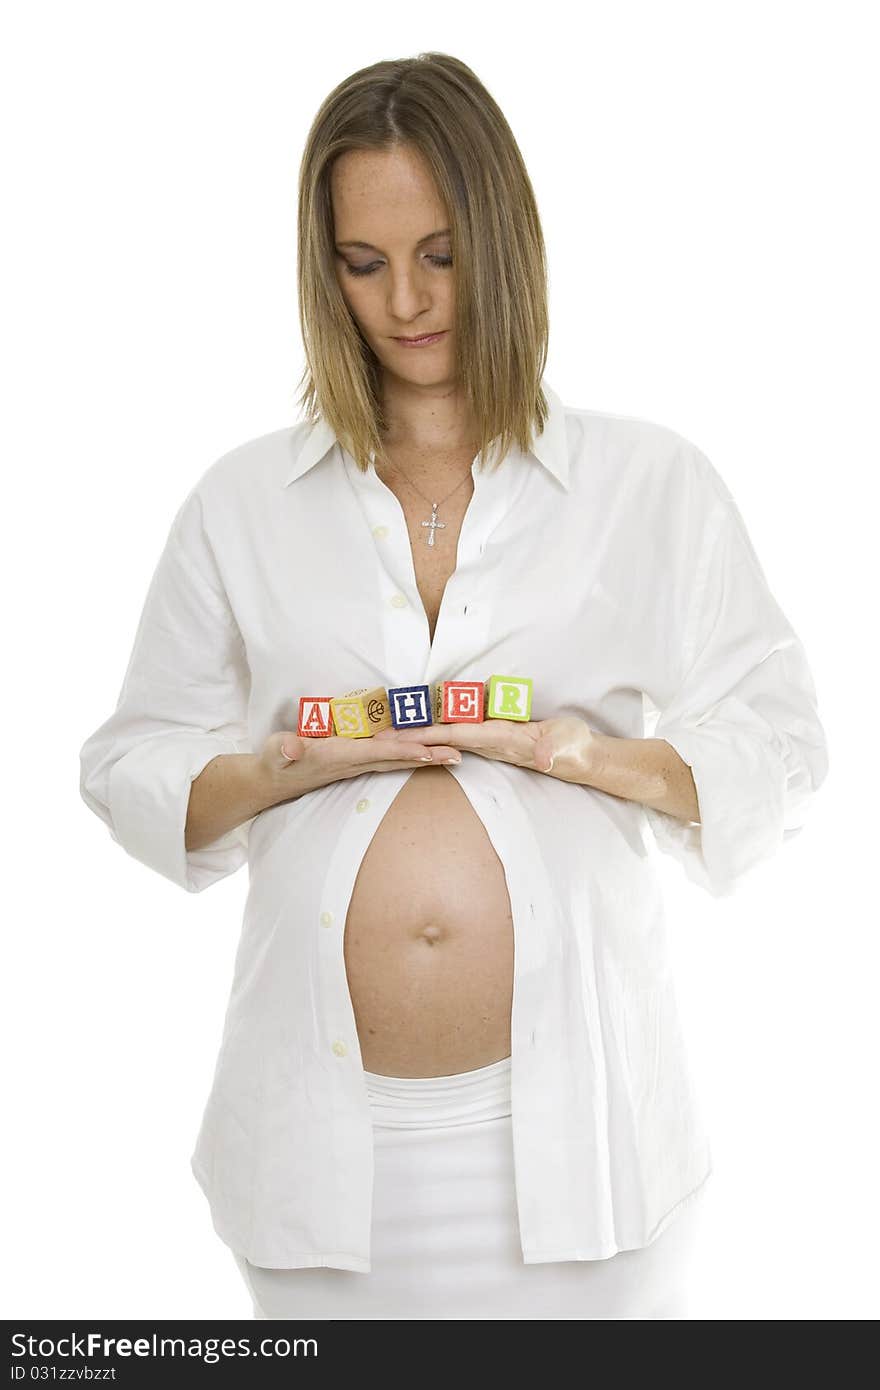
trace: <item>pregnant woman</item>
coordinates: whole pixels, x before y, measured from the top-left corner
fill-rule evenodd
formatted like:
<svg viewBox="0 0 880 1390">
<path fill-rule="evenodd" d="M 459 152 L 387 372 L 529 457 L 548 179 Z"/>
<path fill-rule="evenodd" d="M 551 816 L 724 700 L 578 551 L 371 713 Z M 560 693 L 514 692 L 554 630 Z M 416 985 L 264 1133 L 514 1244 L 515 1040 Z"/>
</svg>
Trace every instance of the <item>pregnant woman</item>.
<svg viewBox="0 0 880 1390">
<path fill-rule="evenodd" d="M 308 136 L 300 177 L 299 279 L 308 418 L 232 449 L 204 472 L 178 509 L 145 603 L 118 706 L 81 748 L 82 797 L 131 856 L 194 893 L 248 865 L 250 884 L 216 1070 L 191 1163 L 218 1234 L 238 1263 L 257 1318 L 684 1318 L 688 1271 L 711 1158 L 679 1023 L 654 853 L 657 845 L 711 896 L 724 895 L 798 830 L 828 764 L 813 682 L 801 644 L 772 595 L 731 492 L 700 449 L 662 424 L 565 405 L 543 376 L 548 336 L 544 245 L 531 185 L 505 117 L 471 70 L 450 55 L 430 54 L 356 71 L 325 99 Z M 323 723 L 333 698 L 363 694 L 369 723 L 358 730 Z"/>
</svg>

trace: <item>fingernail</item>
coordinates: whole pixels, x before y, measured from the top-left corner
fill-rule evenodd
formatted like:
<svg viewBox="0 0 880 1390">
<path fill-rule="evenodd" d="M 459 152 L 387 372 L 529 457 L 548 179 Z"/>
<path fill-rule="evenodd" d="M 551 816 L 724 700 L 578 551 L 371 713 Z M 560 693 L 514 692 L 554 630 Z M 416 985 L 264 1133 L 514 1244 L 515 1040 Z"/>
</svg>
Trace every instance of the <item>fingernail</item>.
<svg viewBox="0 0 880 1390">
<path fill-rule="evenodd" d="M 461 757 L 451 757 L 440 760 L 445 764 L 451 764 L 455 765 L 461 762 Z"/>
<path fill-rule="evenodd" d="M 424 762 L 432 762 L 433 758 L 429 755 L 420 755 L 420 760 Z"/>
</svg>

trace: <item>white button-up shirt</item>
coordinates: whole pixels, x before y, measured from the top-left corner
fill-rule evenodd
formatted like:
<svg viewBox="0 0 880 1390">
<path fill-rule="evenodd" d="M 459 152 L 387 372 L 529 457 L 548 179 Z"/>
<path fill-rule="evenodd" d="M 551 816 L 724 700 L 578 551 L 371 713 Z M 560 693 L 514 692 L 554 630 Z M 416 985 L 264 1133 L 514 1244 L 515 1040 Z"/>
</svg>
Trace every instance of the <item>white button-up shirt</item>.
<svg viewBox="0 0 880 1390">
<path fill-rule="evenodd" d="M 403 510 L 372 467 L 363 474 L 326 424 L 303 421 L 245 443 L 211 464 L 182 501 L 145 601 L 118 706 L 81 749 L 81 795 L 127 853 L 192 893 L 249 864 L 249 889 L 216 1071 L 191 1162 L 221 1239 L 259 1266 L 371 1270 L 372 1118 L 344 963 L 343 932 L 357 871 L 382 818 L 415 769 L 363 773 L 269 808 L 201 850 L 185 851 L 184 832 L 191 782 L 217 754 L 256 752 L 274 730 L 296 730 L 300 696 L 340 695 L 354 689 L 515 675 L 533 679 L 532 720 L 575 714 L 606 736 L 666 738 L 693 770 L 702 822 L 693 825 L 590 787 L 467 752 L 452 769 L 506 869 L 515 936 L 515 982 L 512 1016 L 512 1127 L 521 1250 L 524 1263 L 600 1258 L 651 1242 L 711 1173 L 710 1152 L 680 1030 L 655 859 L 658 846 L 710 895 L 729 894 L 744 874 L 796 833 L 827 768 L 826 746 L 804 650 L 769 588 L 732 496 L 709 460 L 688 440 L 658 423 L 565 406 L 545 381 L 550 417 L 529 454 L 513 448 L 494 474 L 472 465 L 474 488 L 431 643 Z"/>
</svg>

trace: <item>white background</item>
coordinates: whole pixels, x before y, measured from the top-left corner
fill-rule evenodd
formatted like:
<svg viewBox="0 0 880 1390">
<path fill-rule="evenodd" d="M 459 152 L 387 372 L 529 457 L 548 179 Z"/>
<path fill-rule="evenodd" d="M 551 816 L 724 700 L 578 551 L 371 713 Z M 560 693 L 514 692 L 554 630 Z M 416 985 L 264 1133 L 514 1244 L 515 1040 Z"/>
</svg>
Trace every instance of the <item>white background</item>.
<svg viewBox="0 0 880 1390">
<path fill-rule="evenodd" d="M 31 4 L 6 17 L 3 47 L 3 421 L 7 694 L 4 1038 L 6 1109 L 3 1317 L 250 1318 L 250 1300 L 188 1165 L 215 1064 L 248 871 L 191 896 L 126 856 L 79 799 L 78 747 L 114 708 L 147 586 L 177 506 L 208 464 L 238 443 L 292 423 L 302 359 L 295 291 L 297 173 L 305 135 L 321 100 L 348 73 L 381 59 L 445 50 L 471 66 L 505 111 L 532 175 L 549 250 L 551 305 L 550 383 L 570 405 L 652 418 L 681 432 L 708 454 L 734 493 L 773 589 L 809 652 L 832 766 L 805 830 L 726 901 L 714 901 L 662 860 L 681 1003 L 716 1160 L 699 1252 L 694 1315 L 703 1319 L 861 1319 L 877 1317 L 877 995 L 876 670 L 878 290 L 876 7 L 851 3 L 542 3 L 537 10 L 497 4 L 315 5 L 152 2 Z"/>
</svg>

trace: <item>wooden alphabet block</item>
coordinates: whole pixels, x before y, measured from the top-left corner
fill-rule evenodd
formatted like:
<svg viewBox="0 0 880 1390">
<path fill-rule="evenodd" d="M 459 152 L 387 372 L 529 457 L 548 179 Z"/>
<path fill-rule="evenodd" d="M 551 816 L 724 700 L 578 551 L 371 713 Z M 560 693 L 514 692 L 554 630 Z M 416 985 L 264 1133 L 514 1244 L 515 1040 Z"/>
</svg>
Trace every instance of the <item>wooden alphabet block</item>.
<svg viewBox="0 0 880 1390">
<path fill-rule="evenodd" d="M 485 688 L 483 681 L 460 680 L 437 682 L 434 690 L 433 715 L 434 723 L 452 723 L 483 722 L 484 716 Z"/>
<path fill-rule="evenodd" d="M 333 725 L 331 709 L 331 697 L 316 697 L 302 696 L 299 702 L 299 710 L 297 732 L 302 737 L 328 737 L 333 735 Z"/>
<path fill-rule="evenodd" d="M 530 678 L 520 677 L 492 675 L 485 686 L 485 719 L 495 718 L 529 722 L 531 715 L 532 691 L 533 683 Z"/>
<path fill-rule="evenodd" d="M 389 706 L 389 694 L 382 686 L 371 689 L 356 690 L 329 700 L 337 736 L 354 738 L 370 737 L 382 729 L 390 727 L 392 722 Z"/>
<path fill-rule="evenodd" d="M 389 688 L 388 695 L 391 713 L 391 723 L 394 728 L 423 727 L 432 724 L 430 687 L 425 684 L 393 688 Z"/>
</svg>

